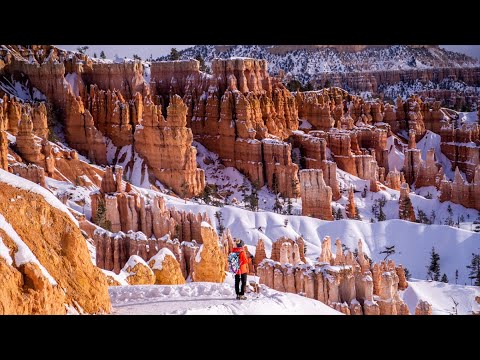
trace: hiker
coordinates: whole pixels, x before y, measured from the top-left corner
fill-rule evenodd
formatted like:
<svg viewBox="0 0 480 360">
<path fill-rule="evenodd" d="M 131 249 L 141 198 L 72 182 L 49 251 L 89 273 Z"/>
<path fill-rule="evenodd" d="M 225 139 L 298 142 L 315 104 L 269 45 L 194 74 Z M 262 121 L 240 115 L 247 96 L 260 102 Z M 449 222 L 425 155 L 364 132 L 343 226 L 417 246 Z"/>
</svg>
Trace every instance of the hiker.
<svg viewBox="0 0 480 360">
<path fill-rule="evenodd" d="M 245 253 L 243 240 L 237 239 L 235 242 L 236 246 L 232 250 L 233 253 L 239 253 L 239 268 L 235 275 L 235 290 L 237 295 L 236 300 L 245 300 L 247 299 L 244 294 L 247 281 L 248 265 L 248 261 Z M 239 286 L 241 281 L 241 287 Z"/>
</svg>

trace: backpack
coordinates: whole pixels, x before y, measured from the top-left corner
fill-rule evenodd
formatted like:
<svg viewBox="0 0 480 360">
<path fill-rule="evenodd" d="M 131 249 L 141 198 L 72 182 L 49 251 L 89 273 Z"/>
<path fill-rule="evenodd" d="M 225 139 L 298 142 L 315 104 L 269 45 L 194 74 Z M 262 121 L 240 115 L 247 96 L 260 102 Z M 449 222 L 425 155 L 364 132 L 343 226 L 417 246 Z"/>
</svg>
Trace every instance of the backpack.
<svg viewBox="0 0 480 360">
<path fill-rule="evenodd" d="M 233 252 L 228 255 L 228 258 L 229 270 L 235 274 L 239 271 L 240 267 L 240 260 L 239 253 L 235 252 Z"/>
</svg>

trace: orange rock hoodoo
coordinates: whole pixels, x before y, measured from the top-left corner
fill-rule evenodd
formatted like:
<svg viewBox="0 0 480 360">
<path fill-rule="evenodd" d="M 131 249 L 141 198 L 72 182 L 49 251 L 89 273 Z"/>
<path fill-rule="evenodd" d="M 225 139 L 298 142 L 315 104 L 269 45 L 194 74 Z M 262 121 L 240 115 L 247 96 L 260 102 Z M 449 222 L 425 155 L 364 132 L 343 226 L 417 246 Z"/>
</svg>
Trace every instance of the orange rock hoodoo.
<svg viewBox="0 0 480 360">
<path fill-rule="evenodd" d="M 328 186 L 325 183 L 322 170 L 318 169 L 300 170 L 300 182 L 302 198 L 302 215 L 305 215 L 319 218 L 325 220 L 333 220 L 331 203 L 332 199 L 332 189 Z"/>
</svg>

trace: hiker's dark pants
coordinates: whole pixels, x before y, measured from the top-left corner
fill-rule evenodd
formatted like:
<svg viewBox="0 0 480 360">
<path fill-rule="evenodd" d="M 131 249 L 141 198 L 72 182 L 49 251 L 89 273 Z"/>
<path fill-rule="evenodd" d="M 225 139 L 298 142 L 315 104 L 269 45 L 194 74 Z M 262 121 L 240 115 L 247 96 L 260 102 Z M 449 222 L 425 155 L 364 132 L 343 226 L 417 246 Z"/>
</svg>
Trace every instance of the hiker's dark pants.
<svg viewBox="0 0 480 360">
<path fill-rule="evenodd" d="M 245 273 L 240 275 L 236 274 L 235 277 L 235 290 L 237 295 L 244 295 L 245 291 L 246 284 L 247 280 L 247 273 Z M 241 292 L 240 289 L 240 279 L 241 281 Z"/>
</svg>

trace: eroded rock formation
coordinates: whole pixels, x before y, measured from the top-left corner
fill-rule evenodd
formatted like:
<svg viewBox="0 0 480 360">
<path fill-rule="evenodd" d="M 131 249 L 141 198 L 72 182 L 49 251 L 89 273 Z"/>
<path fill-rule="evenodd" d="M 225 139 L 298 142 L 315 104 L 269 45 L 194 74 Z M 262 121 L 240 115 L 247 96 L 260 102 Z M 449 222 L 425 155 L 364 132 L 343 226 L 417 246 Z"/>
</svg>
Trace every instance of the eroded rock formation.
<svg viewBox="0 0 480 360">
<path fill-rule="evenodd" d="M 192 280 L 197 282 L 201 281 L 212 282 L 223 282 L 225 278 L 225 264 L 227 260 L 224 253 L 219 245 L 218 236 L 213 228 L 210 224 L 203 222 L 201 228 L 203 243 L 200 247 L 194 261 L 193 266 Z"/>
<path fill-rule="evenodd" d="M 203 241 L 201 234 L 201 222 L 212 223 L 206 213 L 200 214 L 195 214 L 191 212 L 179 211 L 174 208 L 167 208 L 163 197 L 159 196 L 148 198 L 142 195 L 131 187 L 128 183 L 123 187 L 122 182 L 122 167 L 117 167 L 113 170 L 107 166 L 99 191 L 91 193 L 92 207 L 92 221 L 101 225 L 108 221 L 110 226 L 109 230 L 116 232 L 141 231 L 148 237 L 153 236 L 160 238 L 167 234 L 182 241 L 189 241 L 196 240 L 199 244 Z M 99 207 L 101 211 L 99 216 Z"/>
<path fill-rule="evenodd" d="M 157 254 L 150 259 L 149 264 L 153 271 L 155 278 L 155 284 L 160 285 L 174 285 L 185 284 L 185 279 L 182 273 L 181 266 L 177 260 L 174 254 L 167 248 L 162 248 Z"/>
<path fill-rule="evenodd" d="M 323 171 L 319 169 L 300 170 L 300 183 L 302 198 L 302 215 L 305 215 L 319 218 L 325 220 L 333 220 L 331 203 L 332 199 L 332 189 L 326 185 L 323 176 Z"/>
<path fill-rule="evenodd" d="M 260 282 L 279 291 L 298 293 L 323 302 L 344 314 L 387 315 L 409 315 L 408 308 L 398 294 L 399 289 L 405 289 L 408 285 L 405 280 L 403 266 L 396 267 L 393 261 L 383 262 L 379 264 L 370 265 L 363 253 L 361 239 L 359 243 L 359 249 L 357 258 L 350 252 L 343 253 L 341 241 L 337 239 L 335 257 L 332 252 L 330 238 L 326 237 L 322 243 L 322 251 L 317 262 L 312 265 L 302 263 L 294 264 L 294 257 L 290 260 L 291 241 L 286 240 L 275 242 L 272 251 L 272 259 L 264 259 L 260 264 L 257 271 L 260 278 Z"/>
<path fill-rule="evenodd" d="M 49 193 L 44 189 L 31 183 L 33 191 L 27 191 L 7 184 L 17 182 L 15 175 L 0 170 L 0 213 L 7 223 L 0 231 L 1 241 L 11 255 L 21 250 L 26 261 L 19 261 L 17 256 L 15 264 L 10 257 L 0 256 L 0 309 L 2 314 L 65 314 L 68 310 L 89 313 L 109 312 L 111 307 L 107 289 L 107 280 L 99 269 L 93 266 L 84 238 L 66 209 Z M 48 196 L 50 202 L 45 201 Z"/>
</svg>

